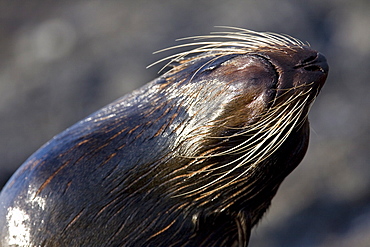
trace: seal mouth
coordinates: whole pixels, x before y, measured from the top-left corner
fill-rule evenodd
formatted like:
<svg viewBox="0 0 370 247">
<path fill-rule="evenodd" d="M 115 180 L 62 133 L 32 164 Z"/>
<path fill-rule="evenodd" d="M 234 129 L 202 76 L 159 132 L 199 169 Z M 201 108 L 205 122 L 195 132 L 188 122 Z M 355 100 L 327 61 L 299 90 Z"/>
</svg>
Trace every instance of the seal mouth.
<svg viewBox="0 0 370 247">
<path fill-rule="evenodd" d="M 326 58 L 322 53 L 316 52 L 314 55 L 310 56 L 294 66 L 294 69 L 298 69 L 302 70 L 307 73 L 314 78 L 313 82 L 317 85 L 319 91 L 322 88 L 326 80 L 329 71 L 329 67 Z"/>
</svg>

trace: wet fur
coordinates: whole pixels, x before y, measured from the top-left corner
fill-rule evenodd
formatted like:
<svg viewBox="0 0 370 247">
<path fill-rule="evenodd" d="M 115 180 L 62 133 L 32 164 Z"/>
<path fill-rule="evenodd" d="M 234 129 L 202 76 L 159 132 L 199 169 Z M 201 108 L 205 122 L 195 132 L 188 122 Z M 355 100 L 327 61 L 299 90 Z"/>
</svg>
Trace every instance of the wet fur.
<svg viewBox="0 0 370 247">
<path fill-rule="evenodd" d="M 198 41 L 174 47 L 179 48 L 197 45 L 195 49 L 170 56 L 160 61 L 169 61 L 164 68 L 167 72 L 149 84 L 109 105 L 73 126 L 51 140 L 28 159 L 10 180 L 0 196 L 0 242 L 4 247 L 13 242 L 9 233 L 13 223 L 12 212 L 21 212 L 24 220 L 19 223 L 26 231 L 23 241 L 31 246 L 247 246 L 251 229 L 267 210 L 281 182 L 299 163 L 306 152 L 309 136 L 308 111 L 326 79 L 327 69 L 314 50 L 290 36 L 237 29 L 194 38 Z M 302 68 L 306 68 L 305 72 L 310 80 L 297 81 L 296 74 Z M 243 68 L 245 62 L 250 63 L 250 67 Z"/>
</svg>

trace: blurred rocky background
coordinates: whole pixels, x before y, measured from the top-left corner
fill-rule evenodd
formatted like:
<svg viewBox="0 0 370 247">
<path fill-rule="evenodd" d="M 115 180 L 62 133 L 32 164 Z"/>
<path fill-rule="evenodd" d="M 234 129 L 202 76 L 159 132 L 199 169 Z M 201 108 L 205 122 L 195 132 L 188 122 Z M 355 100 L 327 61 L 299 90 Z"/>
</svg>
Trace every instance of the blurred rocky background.
<svg viewBox="0 0 370 247">
<path fill-rule="evenodd" d="M 369 148 L 370 122 L 370 2 L 366 0 L 308 0 L 212 1 L 192 0 L 170 1 L 151 0 L 113 1 L 16 1 L 0 1 L 0 188 L 25 159 L 56 134 L 110 102 L 155 78 L 160 66 L 148 69 L 144 68 L 164 55 L 152 55 L 151 52 L 176 44 L 176 38 L 208 33 L 216 30 L 213 26 L 222 25 L 242 27 L 259 31 L 270 31 L 286 33 L 308 42 L 326 55 L 330 65 L 329 78 L 310 114 L 312 130 L 310 148 L 302 164 L 286 179 L 273 202 L 272 207 L 253 233 L 250 246 L 259 247 L 306 247 L 370 246 L 370 152 Z"/>
</svg>

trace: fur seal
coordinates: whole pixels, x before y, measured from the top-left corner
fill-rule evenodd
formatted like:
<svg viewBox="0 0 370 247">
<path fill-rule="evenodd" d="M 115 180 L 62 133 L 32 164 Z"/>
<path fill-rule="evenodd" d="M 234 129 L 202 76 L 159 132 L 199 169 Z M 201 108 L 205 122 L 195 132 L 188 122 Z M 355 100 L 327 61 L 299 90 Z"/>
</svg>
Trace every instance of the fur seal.
<svg viewBox="0 0 370 247">
<path fill-rule="evenodd" d="M 196 47 L 166 58 L 168 71 L 143 87 L 119 99 L 74 125 L 52 139 L 31 156 L 14 174 L 0 194 L 0 245 L 4 246 L 247 246 L 251 230 L 267 210 L 282 181 L 300 162 L 304 156 L 308 145 L 309 133 L 308 111 L 325 83 L 328 72 L 328 65 L 324 56 L 299 40 L 286 35 L 234 28 L 225 32 L 212 33 L 206 36 L 193 37 L 196 41 L 175 47 Z"/>
</svg>

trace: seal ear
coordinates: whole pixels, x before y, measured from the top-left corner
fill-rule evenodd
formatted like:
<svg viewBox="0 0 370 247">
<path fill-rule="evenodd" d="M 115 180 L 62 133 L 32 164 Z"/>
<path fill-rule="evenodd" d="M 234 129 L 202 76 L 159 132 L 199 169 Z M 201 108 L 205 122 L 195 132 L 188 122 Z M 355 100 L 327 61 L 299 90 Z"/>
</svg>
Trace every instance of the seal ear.
<svg viewBox="0 0 370 247">
<path fill-rule="evenodd" d="M 251 229 L 252 229 L 251 222 L 247 214 L 243 210 L 236 215 L 224 212 L 220 212 L 210 213 L 200 212 L 193 216 L 192 220 L 194 225 L 194 229 L 197 233 L 195 240 L 194 238 L 192 243 L 197 243 L 196 247 L 197 246 L 226 246 L 243 247 L 247 247 L 248 245 Z"/>
<path fill-rule="evenodd" d="M 237 226 L 238 234 L 238 241 L 235 246 L 242 247 L 247 247 L 248 245 L 249 240 L 251 231 L 251 225 L 250 220 L 246 213 L 244 211 L 240 211 L 237 216 L 235 220 Z"/>
</svg>

